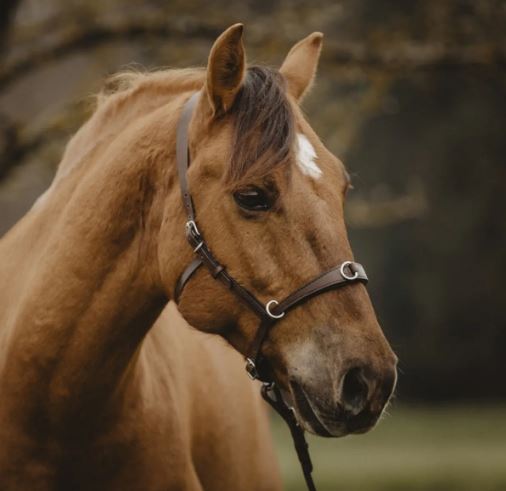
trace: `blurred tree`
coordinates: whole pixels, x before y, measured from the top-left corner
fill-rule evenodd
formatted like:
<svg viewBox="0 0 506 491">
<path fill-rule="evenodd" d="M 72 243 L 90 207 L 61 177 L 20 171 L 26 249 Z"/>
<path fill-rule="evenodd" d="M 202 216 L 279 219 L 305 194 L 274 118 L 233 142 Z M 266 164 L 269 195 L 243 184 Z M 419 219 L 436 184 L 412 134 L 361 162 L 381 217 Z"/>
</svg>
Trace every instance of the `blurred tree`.
<svg viewBox="0 0 506 491">
<path fill-rule="evenodd" d="M 8 43 L 9 36 L 11 32 L 11 27 L 13 18 L 20 1 L 21 0 L 0 0 L 0 5 L 0 60 L 7 47 Z"/>
</svg>

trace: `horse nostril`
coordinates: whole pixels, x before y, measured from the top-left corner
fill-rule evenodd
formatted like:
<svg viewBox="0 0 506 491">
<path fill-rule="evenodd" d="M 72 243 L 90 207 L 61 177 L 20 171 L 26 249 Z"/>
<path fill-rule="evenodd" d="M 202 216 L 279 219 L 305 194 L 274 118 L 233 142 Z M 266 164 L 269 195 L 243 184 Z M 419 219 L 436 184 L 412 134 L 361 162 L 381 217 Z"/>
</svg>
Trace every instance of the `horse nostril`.
<svg viewBox="0 0 506 491">
<path fill-rule="evenodd" d="M 361 367 L 357 367 L 352 368 L 345 374 L 342 387 L 342 406 L 346 412 L 354 416 L 360 413 L 365 408 L 367 401 L 369 388 Z"/>
</svg>

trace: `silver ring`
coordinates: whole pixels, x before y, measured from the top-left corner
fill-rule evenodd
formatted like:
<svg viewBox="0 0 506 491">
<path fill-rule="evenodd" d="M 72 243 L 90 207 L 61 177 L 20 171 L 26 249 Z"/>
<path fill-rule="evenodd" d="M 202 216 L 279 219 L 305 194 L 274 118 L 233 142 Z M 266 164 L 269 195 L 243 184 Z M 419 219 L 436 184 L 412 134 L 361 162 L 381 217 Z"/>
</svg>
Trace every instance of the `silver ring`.
<svg viewBox="0 0 506 491">
<path fill-rule="evenodd" d="M 346 261 L 344 262 L 343 262 L 340 268 L 340 272 L 341 274 L 345 279 L 350 281 L 358 278 L 359 274 L 357 271 L 355 271 L 353 276 L 350 276 L 346 273 L 344 268 L 347 266 L 351 266 L 353 264 L 352 261 Z"/>
<path fill-rule="evenodd" d="M 271 313 L 270 309 L 272 304 L 276 305 L 275 306 L 279 304 L 279 302 L 275 300 L 271 300 L 266 304 L 265 309 L 266 313 L 272 318 L 275 319 L 279 319 L 281 318 L 286 314 L 283 312 L 277 315 L 272 313 Z"/>
<path fill-rule="evenodd" d="M 204 243 L 202 240 L 193 250 L 194 254 L 195 253 L 204 245 Z"/>
</svg>

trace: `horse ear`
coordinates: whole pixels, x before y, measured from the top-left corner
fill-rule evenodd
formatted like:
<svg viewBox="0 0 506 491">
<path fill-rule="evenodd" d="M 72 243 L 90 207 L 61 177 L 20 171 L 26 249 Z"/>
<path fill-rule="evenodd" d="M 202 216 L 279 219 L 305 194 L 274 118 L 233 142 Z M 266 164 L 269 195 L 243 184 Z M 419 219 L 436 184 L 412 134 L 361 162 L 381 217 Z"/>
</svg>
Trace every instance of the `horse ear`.
<svg viewBox="0 0 506 491">
<path fill-rule="evenodd" d="M 210 52 L 207 70 L 206 88 L 213 115 L 216 116 L 224 113 L 230 109 L 241 86 L 243 80 L 245 68 L 245 56 L 244 47 L 242 42 L 243 24 L 235 24 L 222 33 L 215 42 Z"/>
<path fill-rule="evenodd" d="M 288 91 L 296 100 L 300 101 L 312 86 L 317 67 L 322 45 L 323 34 L 319 32 L 315 32 L 300 41 L 292 47 L 281 66 L 280 71 L 285 78 L 288 86 Z"/>
</svg>

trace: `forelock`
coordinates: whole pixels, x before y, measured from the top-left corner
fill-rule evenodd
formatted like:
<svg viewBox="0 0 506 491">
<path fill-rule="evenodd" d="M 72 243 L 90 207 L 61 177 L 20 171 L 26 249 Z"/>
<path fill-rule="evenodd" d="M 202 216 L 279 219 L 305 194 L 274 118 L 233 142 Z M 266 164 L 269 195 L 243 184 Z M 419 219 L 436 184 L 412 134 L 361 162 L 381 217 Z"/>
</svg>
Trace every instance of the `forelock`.
<svg viewBox="0 0 506 491">
<path fill-rule="evenodd" d="M 247 177 L 262 177 L 271 173 L 274 169 L 287 164 L 294 145 L 295 134 L 294 127 L 294 115 L 286 94 L 284 78 L 277 70 L 258 66 L 250 66 L 246 73 L 245 79 L 231 109 L 231 114 L 234 119 L 234 132 L 228 177 L 229 182 L 237 182 Z"/>
</svg>

